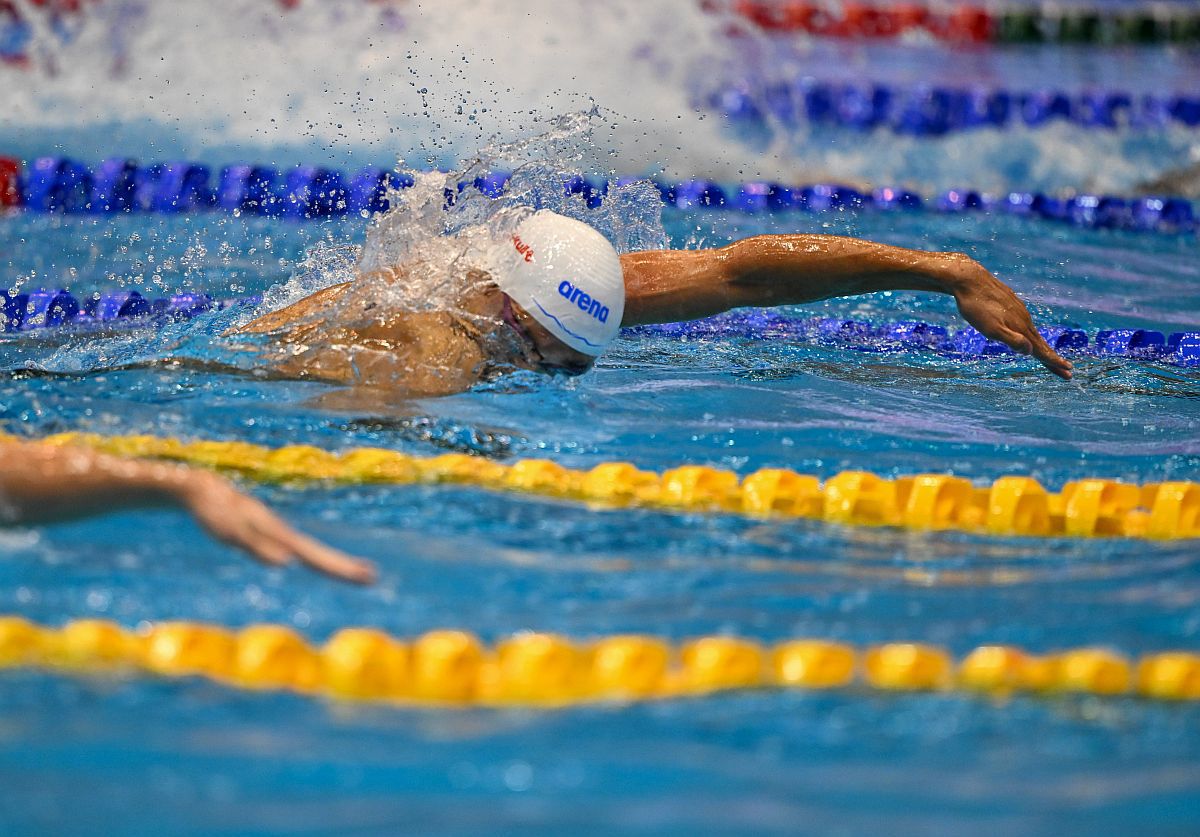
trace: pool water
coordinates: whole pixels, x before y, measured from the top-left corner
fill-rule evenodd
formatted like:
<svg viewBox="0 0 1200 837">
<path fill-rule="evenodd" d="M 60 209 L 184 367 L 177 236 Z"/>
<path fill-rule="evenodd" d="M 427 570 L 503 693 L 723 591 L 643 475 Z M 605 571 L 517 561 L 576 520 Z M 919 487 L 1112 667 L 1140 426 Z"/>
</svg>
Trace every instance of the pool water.
<svg viewBox="0 0 1200 837">
<path fill-rule="evenodd" d="M 579 832 L 621 827 L 650 833 L 860 831 L 884 816 L 895 833 L 1021 830 L 1193 832 L 1200 823 L 1200 708 L 1091 697 L 994 701 L 954 695 L 739 693 L 651 704 L 542 711 L 447 711 L 330 704 L 283 694 L 245 694 L 198 681 L 72 680 L 34 672 L 5 672 L 0 695 L 2 819 L 15 831 L 52 830 L 373 830 L 403 822 L 409 830 Z M 195 619 L 237 626 L 263 621 L 287 623 L 318 642 L 342 626 L 368 624 L 406 637 L 443 625 L 474 631 L 487 641 L 532 628 L 582 638 L 637 631 L 675 639 L 725 632 L 767 641 L 796 636 L 938 643 L 960 654 L 981 643 L 1012 643 L 1035 652 L 1098 644 L 1126 653 L 1196 648 L 1200 627 L 1200 562 L 1193 542 L 1032 540 L 840 527 L 813 521 L 633 510 L 596 511 L 574 504 L 453 486 L 248 487 L 307 531 L 380 564 L 380 583 L 360 590 L 296 570 L 267 570 L 209 541 L 182 515 L 168 510 L 1 533 L 0 610 L 51 624 L 93 615 L 135 626 L 144 620 Z M 0 341 L 0 415 L 6 428 L 34 436 L 70 429 L 344 447 L 374 444 L 425 456 L 456 449 L 503 460 L 542 456 L 576 468 L 622 459 L 656 471 L 691 462 L 747 472 L 771 465 L 827 476 L 852 467 L 890 476 L 933 470 L 984 482 L 1006 474 L 1030 474 L 1051 489 L 1086 475 L 1145 481 L 1200 478 L 1200 378 L 1195 370 L 1121 359 L 1076 358 L 1076 382 L 1059 382 L 1024 358 L 959 359 L 745 339 L 623 338 L 589 375 L 571 382 L 512 377 L 462 395 L 372 411 L 321 407 L 330 386 L 190 369 L 145 368 L 138 362 L 166 355 L 212 357 L 228 312 L 156 332 L 7 334 Z M 902 245 L 967 251 L 1016 287 L 1042 324 L 1193 329 L 1200 300 L 1195 238 L 1072 229 L 1015 217 L 875 214 L 669 213 L 664 218 L 672 246 L 715 246 L 753 233 L 799 231 L 857 235 Z M 0 225 L 1 279 L 87 290 L 122 286 L 156 294 L 189 288 L 222 297 L 261 293 L 286 281 L 311 248 L 361 244 L 360 218 L 312 225 L 205 214 L 186 217 L 9 217 Z M 795 312 L 957 323 L 950 299 L 898 292 L 808 306 Z"/>
<path fill-rule="evenodd" d="M 238 691 L 200 680 L 81 678 L 12 669 L 0 673 L 0 832 L 7 833 L 721 833 L 1200 833 L 1200 707 L 1118 698 L 751 691 L 661 702 L 548 710 L 411 709 Z M 791 183 L 828 181 L 919 189 L 1076 190 L 1123 194 L 1200 159 L 1194 128 L 1087 130 L 1066 124 L 923 137 L 723 120 L 703 103 L 716 90 L 802 80 L 845 82 L 1195 95 L 1199 52 L 1183 47 L 957 49 L 925 40 L 886 43 L 734 37 L 708 4 L 524 0 L 518 19 L 506 4 L 279 3 L 104 1 L 71 18 L 70 31 L 37 30 L 26 67 L 0 64 L 0 155 L 277 165 L 459 167 L 492 141 L 530 138 L 566 114 L 601 106 L 591 165 L 552 171 Z M 1127 655 L 1200 647 L 1200 555 L 1194 542 L 1002 538 L 635 509 L 596 511 L 579 504 L 457 486 L 244 486 L 305 531 L 378 563 L 380 583 L 364 590 L 295 569 L 268 570 L 209 540 L 184 514 L 163 510 L 0 532 L 0 610 L 51 625 L 97 616 L 134 628 L 146 621 L 280 622 L 319 642 L 346 625 L 370 625 L 404 637 L 442 626 L 474 631 L 488 642 L 528 629 L 583 639 L 637 631 L 676 641 L 705 634 L 940 644 L 958 656 L 981 643 L 1011 643 L 1035 653 L 1096 644 Z M 203 363 L 247 364 L 220 333 L 253 313 L 241 307 L 156 330 L 0 333 L 0 429 L 33 437 L 67 430 L 326 447 L 380 446 L 426 456 L 455 450 L 504 461 L 540 456 L 578 469 L 619 459 L 653 470 L 700 463 L 745 473 L 773 465 L 826 477 L 849 468 L 882 474 L 955 473 L 982 484 L 1006 474 L 1032 475 L 1052 490 L 1079 478 L 1200 480 L 1200 369 L 1119 358 L 1076 357 L 1076 380 L 1060 382 L 1023 357 L 960 358 L 753 339 L 625 335 L 588 375 L 571 381 L 510 376 L 458 396 L 378 407 L 337 408 L 326 384 L 269 380 Z M 1196 236 L 1081 229 L 1004 215 L 877 212 L 751 214 L 665 210 L 662 218 L 671 247 L 717 246 L 757 232 L 823 232 L 972 255 L 1019 291 L 1042 325 L 1200 330 L 1200 251 Z M 286 299 L 351 265 L 366 236 L 362 217 L 307 223 L 220 214 L 57 216 L 0 216 L 0 288 L 68 288 L 79 296 L 113 289 Z M 896 292 L 795 308 L 788 313 L 959 324 L 949 298 Z M 202 364 L 151 365 L 169 356 Z"/>
</svg>

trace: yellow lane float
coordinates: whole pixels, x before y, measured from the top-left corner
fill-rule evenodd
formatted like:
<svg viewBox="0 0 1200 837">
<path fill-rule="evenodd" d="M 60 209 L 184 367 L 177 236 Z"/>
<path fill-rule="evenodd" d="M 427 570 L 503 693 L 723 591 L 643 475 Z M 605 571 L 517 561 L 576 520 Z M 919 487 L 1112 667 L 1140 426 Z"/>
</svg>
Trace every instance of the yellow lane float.
<svg viewBox="0 0 1200 837">
<path fill-rule="evenodd" d="M 76 620 L 52 630 L 18 617 L 0 617 L 0 668 L 36 668 L 111 676 L 138 670 L 166 677 L 206 677 L 237 689 L 294 691 L 342 700 L 374 700 L 415 705 L 559 707 L 586 703 L 676 698 L 750 689 L 819 690 L 865 688 L 891 692 L 963 691 L 999 695 L 1017 693 L 1129 696 L 1168 701 L 1200 701 L 1200 653 L 1177 651 L 1149 654 L 1136 661 L 1104 648 L 1080 648 L 1039 656 L 1009 646 L 981 645 L 957 662 L 946 649 L 918 643 L 888 643 L 861 650 L 847 644 L 823 639 L 789 639 L 769 647 L 749 639 L 727 636 L 705 636 L 675 646 L 651 636 L 618 635 L 581 642 L 551 633 L 519 633 L 489 648 L 468 632 L 438 629 L 406 642 L 372 628 L 345 628 L 317 647 L 287 626 L 255 624 L 236 633 L 220 626 L 187 621 L 143 625 L 135 633 L 105 619 Z"/>
<path fill-rule="evenodd" d="M 1031 477 L 1003 476 L 984 488 L 961 478 L 942 474 L 922 474 L 890 480 L 862 471 L 841 472 L 822 483 L 815 477 L 781 469 L 763 469 L 739 479 L 734 472 L 691 464 L 656 474 L 623 462 L 602 463 L 587 471 L 574 470 L 547 460 L 522 460 L 508 465 L 460 453 L 421 458 L 376 448 L 361 448 L 335 453 L 302 444 L 273 449 L 242 442 L 191 441 L 145 436 L 102 436 L 68 432 L 43 439 L 48 444 L 77 444 L 116 454 L 166 459 L 218 469 L 263 482 L 317 481 L 358 484 L 452 483 L 580 501 L 607 507 L 637 507 L 823 519 L 837 524 L 901 527 L 916 530 L 951 530 L 1006 536 L 1063 537 L 1122 537 L 1166 540 L 1200 538 L 1200 482 L 1167 482 L 1137 486 L 1112 480 L 1088 479 L 1067 483 L 1060 494 L 1050 493 Z"/>
</svg>

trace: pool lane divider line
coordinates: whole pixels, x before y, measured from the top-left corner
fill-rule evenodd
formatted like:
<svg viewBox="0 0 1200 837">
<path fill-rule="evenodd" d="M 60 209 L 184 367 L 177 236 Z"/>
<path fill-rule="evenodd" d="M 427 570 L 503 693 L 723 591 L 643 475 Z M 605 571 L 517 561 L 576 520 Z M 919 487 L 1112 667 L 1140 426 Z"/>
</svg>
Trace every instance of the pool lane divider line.
<svg viewBox="0 0 1200 837">
<path fill-rule="evenodd" d="M 733 77 L 696 96 L 694 104 L 727 120 L 736 137 L 759 144 L 779 131 L 806 127 L 867 133 L 885 130 L 897 135 L 927 140 L 975 130 L 1039 129 L 1061 122 L 1086 132 L 1128 130 L 1161 131 L 1170 127 L 1195 128 L 1200 125 L 1200 97 L 1183 93 L 1146 93 L 1139 96 L 1120 90 L 1087 90 L 1077 93 L 1054 89 L 1017 90 L 921 84 L 892 84 L 884 82 L 824 82 L 805 75 L 765 80 L 759 76 Z"/>
<path fill-rule="evenodd" d="M 28 212 L 105 215 L 131 213 L 175 214 L 219 210 L 245 215 L 309 220 L 355 214 L 367 216 L 389 209 L 388 191 L 413 185 L 413 176 L 368 166 L 351 175 L 334 169 L 300 165 L 285 172 L 270 166 L 235 164 L 219 169 L 214 187 L 210 166 L 180 160 L 143 166 L 127 158 L 109 158 L 94 168 L 64 157 L 38 157 L 26 170 L 18 160 L 0 157 L 0 207 L 22 208 Z M 730 209 L 746 213 L 895 211 L 971 215 L 987 212 L 1050 220 L 1085 228 L 1109 228 L 1143 232 L 1192 233 L 1197 229 L 1197 211 L 1190 200 L 1167 196 L 1130 197 L 1086 194 L 1059 197 L 1036 191 L 1014 191 L 1001 196 L 969 189 L 951 189 L 930 199 L 908 189 L 884 187 L 866 191 L 839 184 L 786 185 L 764 181 L 728 185 L 706 180 L 671 182 L 656 180 L 655 184 L 665 205 L 686 211 Z M 611 181 L 574 175 L 563 178 L 564 194 L 579 196 L 589 208 L 601 206 L 612 185 L 620 186 L 647 178 L 621 178 Z M 492 198 L 503 195 L 511 173 L 488 172 L 445 191 L 448 205 L 469 186 Z"/>
<path fill-rule="evenodd" d="M 731 636 L 706 636 L 676 645 L 649 635 L 616 635 L 581 641 L 549 633 L 521 632 L 488 647 L 470 632 L 438 629 L 406 642 L 374 628 L 343 628 L 318 647 L 284 624 L 255 624 L 236 632 L 219 625 L 195 622 L 142 623 L 136 632 L 104 619 L 80 619 L 54 630 L 11 615 L 0 619 L 0 669 L 32 668 L 85 676 L 145 673 L 162 677 L 203 677 L 236 689 L 286 691 L 339 700 L 367 700 L 426 707 L 554 707 L 611 702 L 623 703 L 700 696 L 733 690 L 766 689 L 973 693 L 992 696 L 1083 694 L 1179 702 L 1200 700 L 1200 654 L 1180 650 L 1147 654 L 1135 660 L 1102 647 L 1083 647 L 1038 656 L 1005 644 L 979 646 L 958 661 L 943 647 L 899 641 L 862 648 L 826 639 L 793 639 L 770 645 Z"/>
<path fill-rule="evenodd" d="M 1008 345 L 989 339 L 971 326 L 956 329 L 917 320 L 877 323 L 868 320 L 830 317 L 798 318 L 763 309 L 748 309 L 687 322 L 633 327 L 622 332 L 629 336 L 656 336 L 687 339 L 723 339 L 734 338 L 771 339 L 818 344 L 834 344 L 866 351 L 895 352 L 900 351 L 929 352 L 951 356 L 1018 356 Z M 1200 330 L 1166 333 L 1150 329 L 1124 328 L 1101 329 L 1092 336 L 1080 329 L 1052 325 L 1038 330 L 1056 351 L 1076 356 L 1089 355 L 1104 358 L 1123 358 L 1146 361 L 1153 360 L 1184 366 L 1200 364 Z"/>
<path fill-rule="evenodd" d="M 685 465 L 660 473 L 644 471 L 627 462 L 606 462 L 586 471 L 567 468 L 550 460 L 524 459 L 509 465 L 462 453 L 419 458 L 387 449 L 365 447 L 332 452 L 305 445 L 270 448 L 245 442 L 184 440 L 150 436 L 107 436 L 67 432 L 40 439 L 50 445 L 81 445 L 115 455 L 161 459 L 220 470 L 262 483 L 319 482 L 334 484 L 454 484 L 584 503 L 599 510 L 634 507 L 674 511 L 739 514 L 760 517 L 807 518 L 840 525 L 893 527 L 921 531 L 959 531 L 978 535 L 1081 538 L 1114 537 L 1155 540 L 1200 539 L 1200 482 L 1170 481 L 1137 485 L 1100 478 L 1067 482 L 1059 493 L 1051 493 L 1031 477 L 1005 476 L 982 488 L 961 477 L 944 474 L 921 474 L 889 480 L 865 471 L 844 471 L 826 480 L 780 468 L 764 468 L 741 478 L 734 472 L 700 465 Z"/>
<path fill-rule="evenodd" d="M 758 309 L 737 311 L 689 322 L 627 328 L 622 333 L 631 337 L 654 336 L 681 339 L 716 339 L 739 338 L 786 340 L 793 342 L 842 345 L 864 351 L 938 353 L 950 356 L 1016 356 L 1012 349 L 968 327 L 952 330 L 944 326 L 913 320 L 877 324 L 867 320 L 822 317 L 798 318 Z M 218 301 L 206 294 L 183 293 L 161 298 L 145 298 L 135 290 L 86 295 L 81 300 L 66 290 L 54 291 L 38 289 L 28 292 L 0 291 L 0 314 L 5 332 L 73 327 L 119 328 L 160 327 L 210 311 L 235 306 L 257 306 L 262 300 L 257 296 Z M 1067 354 L 1163 362 L 1186 366 L 1200 364 L 1200 331 L 1163 332 L 1136 328 L 1111 328 L 1098 331 L 1093 338 L 1080 329 L 1056 326 L 1039 329 L 1054 349 Z"/>
</svg>

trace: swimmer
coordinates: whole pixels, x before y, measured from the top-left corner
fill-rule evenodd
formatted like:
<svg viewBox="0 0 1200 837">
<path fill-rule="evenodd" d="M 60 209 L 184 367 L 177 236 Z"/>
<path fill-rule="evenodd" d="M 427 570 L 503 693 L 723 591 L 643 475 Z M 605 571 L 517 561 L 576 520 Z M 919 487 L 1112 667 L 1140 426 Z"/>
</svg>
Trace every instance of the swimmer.
<svg viewBox="0 0 1200 837">
<path fill-rule="evenodd" d="M 282 355 L 274 367 L 280 375 L 386 389 L 408 397 L 439 396 L 465 391 L 505 367 L 573 375 L 585 373 L 623 327 L 699 319 L 737 308 L 804 304 L 829 298 L 895 290 L 925 291 L 953 295 L 963 318 L 985 335 L 1039 361 L 1052 373 L 1069 380 L 1073 368 L 1038 334 L 1027 308 L 1009 288 L 968 255 L 913 250 L 845 237 L 806 234 L 754 236 L 717 249 L 634 252 L 620 256 L 598 230 L 545 209 L 528 215 L 509 237 L 492 246 L 487 270 L 474 270 L 464 277 L 469 288 L 452 311 L 394 311 L 378 303 L 378 282 L 403 283 L 409 266 L 397 265 L 324 289 L 245 325 L 238 333 L 269 335 Z"/>
<path fill-rule="evenodd" d="M 6 440 L 0 442 L 0 525 L 17 525 L 74 519 L 113 510 L 175 505 L 187 510 L 211 536 L 243 550 L 266 565 L 279 566 L 296 561 L 329 576 L 357 583 L 371 583 L 376 579 L 373 565 L 342 553 L 292 529 L 262 503 L 242 493 L 219 475 L 179 465 L 104 455 L 82 448 Z"/>
</svg>

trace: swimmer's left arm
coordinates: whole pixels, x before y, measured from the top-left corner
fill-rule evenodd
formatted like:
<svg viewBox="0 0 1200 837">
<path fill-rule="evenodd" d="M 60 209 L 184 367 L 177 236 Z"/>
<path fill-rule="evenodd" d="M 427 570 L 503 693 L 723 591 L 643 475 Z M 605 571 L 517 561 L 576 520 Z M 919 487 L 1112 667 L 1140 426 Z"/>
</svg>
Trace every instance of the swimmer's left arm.
<svg viewBox="0 0 1200 837">
<path fill-rule="evenodd" d="M 757 236 L 712 250 L 636 252 L 621 257 L 626 286 L 624 326 L 698 319 L 739 307 L 788 305 L 890 290 L 913 290 L 952 294 L 964 318 L 989 338 L 1001 341 L 1021 353 L 1034 355 L 1050 372 L 1069 379 L 1072 365 L 1055 353 L 1036 330 L 1026 307 L 1007 286 L 965 254 L 918 251 L 846 237 L 798 234 Z"/>
</svg>

